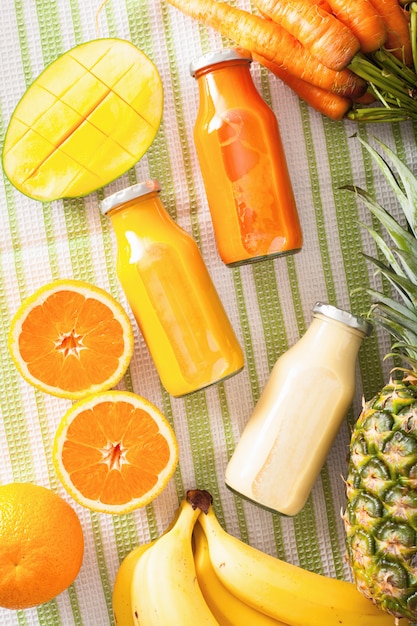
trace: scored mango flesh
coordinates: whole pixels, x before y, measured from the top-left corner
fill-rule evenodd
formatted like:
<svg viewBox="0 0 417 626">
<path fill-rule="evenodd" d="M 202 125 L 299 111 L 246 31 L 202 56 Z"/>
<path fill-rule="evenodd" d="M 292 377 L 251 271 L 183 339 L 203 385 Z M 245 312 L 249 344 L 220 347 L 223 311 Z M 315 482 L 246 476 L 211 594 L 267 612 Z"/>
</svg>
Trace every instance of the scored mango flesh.
<svg viewBox="0 0 417 626">
<path fill-rule="evenodd" d="M 14 111 L 7 130 L 3 152 L 4 171 L 14 186 L 29 197 L 44 201 L 50 201 L 61 198 L 84 196 L 107 184 L 123 174 L 141 158 L 154 140 L 161 121 L 163 105 L 163 90 L 160 76 L 155 66 L 145 54 L 128 41 L 111 38 L 90 41 L 68 51 L 46 68 L 28 89 Z"/>
</svg>

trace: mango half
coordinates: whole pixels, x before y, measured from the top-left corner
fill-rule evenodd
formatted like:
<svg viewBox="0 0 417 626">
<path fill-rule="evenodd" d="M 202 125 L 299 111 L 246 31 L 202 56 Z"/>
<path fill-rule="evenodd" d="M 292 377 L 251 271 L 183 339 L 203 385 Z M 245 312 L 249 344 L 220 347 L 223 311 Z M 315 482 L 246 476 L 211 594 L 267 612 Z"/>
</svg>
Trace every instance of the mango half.
<svg viewBox="0 0 417 626">
<path fill-rule="evenodd" d="M 148 57 L 129 41 L 113 38 L 105 38 L 91 41 L 69 50 L 46 68 L 30 86 L 18 104 L 10 120 L 6 133 L 2 157 L 3 168 L 11 183 L 26 196 L 42 201 L 52 201 L 60 198 L 85 196 L 119 177 L 139 161 L 154 140 L 160 124 L 163 110 L 163 88 L 158 70 Z"/>
</svg>

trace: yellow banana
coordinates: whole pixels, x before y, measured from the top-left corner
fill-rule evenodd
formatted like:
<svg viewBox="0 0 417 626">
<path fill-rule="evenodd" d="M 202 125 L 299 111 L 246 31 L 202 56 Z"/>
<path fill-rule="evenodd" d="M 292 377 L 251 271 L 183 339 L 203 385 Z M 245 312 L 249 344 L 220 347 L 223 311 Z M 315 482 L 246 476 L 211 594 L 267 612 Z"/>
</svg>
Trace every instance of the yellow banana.
<svg viewBox="0 0 417 626">
<path fill-rule="evenodd" d="M 211 506 L 197 518 L 207 537 L 211 561 L 217 575 L 225 586 L 236 596 L 257 610 L 292 626 L 396 626 L 395 618 L 383 612 L 361 594 L 353 583 L 322 576 L 276 558 L 252 547 L 226 532 L 221 526 Z M 199 490 L 187 493 L 191 503 Z"/>
<path fill-rule="evenodd" d="M 192 532 L 200 511 L 184 499 L 180 507 L 178 518 L 171 530 L 157 540 L 138 560 L 133 573 L 131 586 L 132 606 L 135 625 L 145 626 L 220 626 L 205 601 L 197 581 L 192 546 Z"/>
<path fill-rule="evenodd" d="M 116 626 L 135 626 L 135 622 L 133 616 L 132 606 L 131 585 L 134 570 L 137 562 L 144 552 L 156 542 L 160 538 L 157 538 L 132 550 L 123 560 L 119 567 L 115 580 L 113 588 L 112 601 L 113 612 L 115 620 Z M 161 536 L 170 530 L 175 523 L 178 517 L 178 510 L 170 524 Z"/>
<path fill-rule="evenodd" d="M 221 626 L 287 626 L 282 622 L 278 621 L 254 609 L 231 593 L 221 582 L 215 572 L 210 560 L 207 539 L 200 525 L 196 524 L 194 530 L 194 557 L 198 582 L 204 597 L 209 607 Z"/>
<path fill-rule="evenodd" d="M 131 551 L 123 560 L 117 572 L 113 588 L 112 599 L 112 606 L 116 626 L 135 626 L 132 609 L 131 584 L 133 572 L 139 559 L 145 552 L 145 551 L 155 543 L 157 539 L 148 543 L 139 546 Z"/>
</svg>

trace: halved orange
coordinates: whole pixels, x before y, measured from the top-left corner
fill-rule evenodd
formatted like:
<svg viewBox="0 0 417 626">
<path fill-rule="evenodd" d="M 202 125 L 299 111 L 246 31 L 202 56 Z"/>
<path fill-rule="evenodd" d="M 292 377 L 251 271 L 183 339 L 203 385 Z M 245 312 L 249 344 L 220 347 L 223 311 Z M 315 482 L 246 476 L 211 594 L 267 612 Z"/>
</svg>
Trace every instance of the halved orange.
<svg viewBox="0 0 417 626">
<path fill-rule="evenodd" d="M 120 304 L 106 291 L 87 282 L 68 279 L 55 281 L 40 288 L 23 302 L 15 314 L 10 327 L 8 344 L 10 353 L 17 368 L 26 381 L 42 391 L 60 397 L 76 400 L 114 387 L 121 379 L 126 371 L 132 357 L 134 344 L 132 327 L 128 316 Z"/>
<path fill-rule="evenodd" d="M 131 392 L 113 390 L 101 393 L 75 403 L 63 417 L 56 433 L 53 451 L 53 457 L 56 471 L 65 489 L 80 504 L 97 512 L 121 514 L 146 505 L 164 490 L 174 472 L 178 462 L 178 445 L 173 429 L 162 413 L 146 399 Z"/>
</svg>

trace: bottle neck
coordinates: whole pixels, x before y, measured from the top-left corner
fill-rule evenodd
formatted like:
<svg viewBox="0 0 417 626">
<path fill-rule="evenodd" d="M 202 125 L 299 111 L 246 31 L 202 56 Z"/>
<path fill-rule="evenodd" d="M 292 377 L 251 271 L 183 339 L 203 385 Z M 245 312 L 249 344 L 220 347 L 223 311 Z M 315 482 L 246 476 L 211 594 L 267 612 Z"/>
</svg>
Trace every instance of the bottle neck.
<svg viewBox="0 0 417 626">
<path fill-rule="evenodd" d="M 159 197 L 158 192 L 153 192 L 132 200 L 110 210 L 107 214 L 111 222 L 113 228 L 117 236 L 124 236 L 125 231 L 132 230 L 138 233 L 144 233 L 155 230 L 157 228 L 167 229 L 178 228 L 178 227 L 165 208 Z"/>
<path fill-rule="evenodd" d="M 219 63 L 210 64 L 200 69 L 195 72 L 195 77 L 197 80 L 208 75 L 213 75 L 217 76 L 226 74 L 229 76 L 233 73 L 238 73 L 238 70 L 235 68 L 243 68 L 244 71 L 249 73 L 250 63 L 248 60 L 242 59 L 236 59 L 234 60 L 229 60 Z"/>
<path fill-rule="evenodd" d="M 365 335 L 365 333 L 342 322 L 337 321 L 320 314 L 314 314 L 313 319 L 307 331 L 300 341 L 304 346 L 308 345 L 310 350 L 314 351 L 318 360 L 327 359 L 331 356 L 334 358 L 348 359 L 355 360 Z"/>
<path fill-rule="evenodd" d="M 195 75 L 198 85 L 200 96 L 200 101 L 209 100 L 213 101 L 216 106 L 237 99 L 248 98 L 252 96 L 261 97 L 257 91 L 250 72 L 250 63 L 244 60 L 235 60 L 209 66 L 197 71 Z"/>
</svg>

